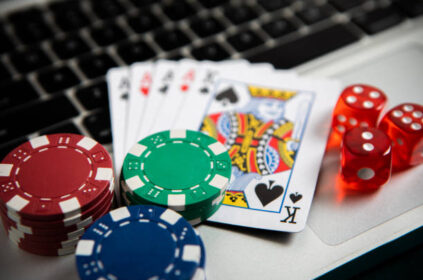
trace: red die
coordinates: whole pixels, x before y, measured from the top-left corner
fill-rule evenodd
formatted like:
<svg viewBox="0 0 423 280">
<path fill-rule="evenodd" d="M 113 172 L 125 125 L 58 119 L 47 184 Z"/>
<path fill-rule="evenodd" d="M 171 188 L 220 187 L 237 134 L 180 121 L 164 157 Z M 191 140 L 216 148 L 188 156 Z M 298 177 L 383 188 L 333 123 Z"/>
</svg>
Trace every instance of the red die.
<svg viewBox="0 0 423 280">
<path fill-rule="evenodd" d="M 333 142 L 333 146 L 338 146 L 343 135 L 347 131 L 355 127 L 376 127 L 379 116 L 387 102 L 387 97 L 381 90 L 371 86 L 361 84 L 357 84 L 346 87 L 341 94 L 338 100 L 332 116 L 332 131 L 331 141 Z"/>
<path fill-rule="evenodd" d="M 417 104 L 408 103 L 397 106 L 390 110 L 382 119 L 378 127 L 385 132 L 392 140 L 392 163 L 394 171 L 402 170 L 408 167 L 423 163 L 423 106 Z"/>
<path fill-rule="evenodd" d="M 391 172 L 391 141 L 385 133 L 376 128 L 355 128 L 345 133 L 342 144 L 341 163 L 341 173 L 343 181 L 347 184 L 348 188 L 360 190 L 374 190 L 378 188 L 389 180 Z"/>
</svg>

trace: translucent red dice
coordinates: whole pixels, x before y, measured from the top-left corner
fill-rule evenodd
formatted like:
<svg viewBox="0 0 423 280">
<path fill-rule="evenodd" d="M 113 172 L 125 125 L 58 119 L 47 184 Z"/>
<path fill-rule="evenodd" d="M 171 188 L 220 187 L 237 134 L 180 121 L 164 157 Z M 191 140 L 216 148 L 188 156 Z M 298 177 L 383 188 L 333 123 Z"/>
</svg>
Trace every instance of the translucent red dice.
<svg viewBox="0 0 423 280">
<path fill-rule="evenodd" d="M 393 170 L 396 171 L 405 169 L 409 167 L 423 163 L 423 106 L 411 103 L 404 103 L 406 104 L 401 104 L 388 111 L 379 124 L 379 128 L 387 134 L 392 139 L 392 160 Z"/>
<path fill-rule="evenodd" d="M 376 128 L 354 128 L 345 133 L 342 143 L 341 156 L 341 177 L 348 188 L 367 191 L 377 189 L 389 180 L 391 172 L 391 141 L 387 135 L 382 131 Z"/>
<path fill-rule="evenodd" d="M 346 87 L 341 94 L 335 107 L 332 118 L 332 138 L 338 138 L 338 141 L 332 140 L 339 143 L 344 133 L 349 130 L 356 127 L 376 127 L 379 116 L 381 112 L 386 105 L 387 101 L 386 95 L 379 89 L 368 85 L 361 84 L 357 84 Z"/>
</svg>

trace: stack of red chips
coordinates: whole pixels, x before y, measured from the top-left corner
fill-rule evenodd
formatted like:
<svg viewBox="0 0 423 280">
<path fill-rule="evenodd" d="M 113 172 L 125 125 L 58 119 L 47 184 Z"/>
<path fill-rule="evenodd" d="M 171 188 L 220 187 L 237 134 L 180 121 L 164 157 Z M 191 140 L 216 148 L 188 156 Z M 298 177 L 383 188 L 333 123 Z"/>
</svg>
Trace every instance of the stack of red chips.
<svg viewBox="0 0 423 280">
<path fill-rule="evenodd" d="M 79 238 L 87 227 L 95 220 L 109 211 L 113 200 L 113 186 L 114 178 L 111 158 L 103 146 L 92 139 L 81 135 L 71 134 L 55 134 L 37 137 L 17 147 L 8 154 L 0 164 L 0 215 L 10 240 L 26 251 L 42 255 L 61 255 L 73 253 Z"/>
</svg>

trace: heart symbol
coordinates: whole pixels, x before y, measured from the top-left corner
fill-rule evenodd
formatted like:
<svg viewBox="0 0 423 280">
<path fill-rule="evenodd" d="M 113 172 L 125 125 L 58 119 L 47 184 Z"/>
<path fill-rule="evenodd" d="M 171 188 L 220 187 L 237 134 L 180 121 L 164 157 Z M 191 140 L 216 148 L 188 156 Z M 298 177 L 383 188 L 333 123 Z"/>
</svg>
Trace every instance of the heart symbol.
<svg viewBox="0 0 423 280">
<path fill-rule="evenodd" d="M 147 87 L 141 87 L 141 90 L 142 94 L 147 95 L 149 91 L 149 88 Z"/>
<path fill-rule="evenodd" d="M 277 198 L 282 194 L 284 190 L 282 186 L 278 185 L 273 186 L 271 185 L 275 182 L 271 180 L 269 182 L 269 186 L 263 183 L 257 184 L 255 188 L 255 192 L 256 194 L 263 206 L 265 206 L 276 199 Z"/>
<path fill-rule="evenodd" d="M 290 196 L 291 201 L 295 204 L 297 201 L 301 200 L 302 196 L 302 195 L 297 192 L 293 193 L 291 193 Z"/>
<path fill-rule="evenodd" d="M 181 90 L 185 92 L 186 91 L 188 90 L 188 85 L 185 84 L 181 86 Z"/>
<path fill-rule="evenodd" d="M 238 100 L 237 93 L 236 95 L 235 91 L 231 88 L 228 89 L 221 92 L 216 96 L 216 100 L 219 101 L 223 101 L 225 104 L 227 100 L 228 101 L 231 103 L 236 103 Z"/>
</svg>

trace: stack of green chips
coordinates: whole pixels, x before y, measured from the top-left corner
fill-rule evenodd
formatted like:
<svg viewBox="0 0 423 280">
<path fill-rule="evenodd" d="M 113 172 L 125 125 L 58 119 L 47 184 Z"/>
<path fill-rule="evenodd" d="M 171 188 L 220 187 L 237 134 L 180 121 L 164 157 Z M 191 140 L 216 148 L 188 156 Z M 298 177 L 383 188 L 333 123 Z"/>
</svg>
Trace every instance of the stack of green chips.
<svg viewBox="0 0 423 280">
<path fill-rule="evenodd" d="M 218 210 L 223 200 L 225 192 L 231 178 L 231 159 L 224 146 L 215 139 L 200 132 L 185 130 L 173 130 L 156 133 L 143 139 L 133 146 L 124 159 L 120 180 L 122 200 L 126 205 L 141 204 L 151 204 L 174 209 L 192 224 L 197 224 L 207 219 Z"/>
</svg>

